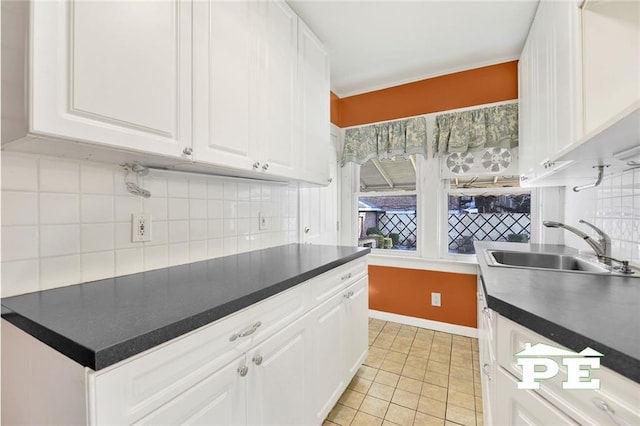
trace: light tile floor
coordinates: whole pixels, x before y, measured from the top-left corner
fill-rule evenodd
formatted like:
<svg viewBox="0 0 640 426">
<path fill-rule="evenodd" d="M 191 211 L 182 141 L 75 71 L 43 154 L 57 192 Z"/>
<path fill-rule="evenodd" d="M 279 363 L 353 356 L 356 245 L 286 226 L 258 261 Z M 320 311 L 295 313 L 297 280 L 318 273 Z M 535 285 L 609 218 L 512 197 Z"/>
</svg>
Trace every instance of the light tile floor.
<svg viewBox="0 0 640 426">
<path fill-rule="evenodd" d="M 347 425 L 483 425 L 481 391 L 477 339 L 466 337 L 374 319 L 369 319 L 369 356 L 322 426 Z"/>
</svg>

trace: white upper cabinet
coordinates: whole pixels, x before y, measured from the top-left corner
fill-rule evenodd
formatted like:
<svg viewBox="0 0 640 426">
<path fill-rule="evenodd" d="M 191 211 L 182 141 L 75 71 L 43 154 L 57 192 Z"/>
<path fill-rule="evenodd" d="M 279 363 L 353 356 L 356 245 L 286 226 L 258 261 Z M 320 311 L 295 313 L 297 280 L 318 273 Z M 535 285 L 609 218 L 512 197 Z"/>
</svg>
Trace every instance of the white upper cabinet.
<svg viewBox="0 0 640 426">
<path fill-rule="evenodd" d="M 330 76 L 329 57 L 323 45 L 305 24 L 300 20 L 298 38 L 299 63 L 300 125 L 300 138 L 299 145 L 302 152 L 302 179 L 326 185 L 329 181 L 330 117 Z"/>
<path fill-rule="evenodd" d="M 233 168 L 249 170 L 254 162 L 258 161 L 255 147 L 252 140 L 253 134 L 251 114 L 256 102 L 257 54 L 257 32 L 255 28 L 257 20 L 257 2 L 232 2 L 211 0 L 194 2 L 194 161 L 222 165 Z"/>
<path fill-rule="evenodd" d="M 321 44 L 287 4 L 281 1 L 258 2 L 209 0 L 194 3 L 194 140 L 193 159 L 198 162 L 252 173 L 255 177 L 300 179 L 327 185 L 329 166 L 327 152 L 329 144 L 329 81 L 328 58 Z"/>
<path fill-rule="evenodd" d="M 184 149 L 191 146 L 191 2 L 184 1 L 141 2 L 137 1 L 97 2 L 73 1 L 37 1 L 31 3 L 32 11 L 31 89 L 30 98 L 31 117 L 30 130 L 32 134 L 87 142 L 110 147 L 180 158 Z"/>
<path fill-rule="evenodd" d="M 629 111 L 640 107 L 640 1 L 586 1 L 582 9 L 583 29 L 582 35 L 583 51 L 584 99 L 584 133 L 588 134 Z"/>
<path fill-rule="evenodd" d="M 255 135 L 260 161 L 260 170 L 282 176 L 298 177 L 299 164 L 296 135 L 297 79 L 297 39 L 298 17 L 286 3 L 278 1 L 260 2 L 261 27 L 262 33 L 260 39 L 259 60 L 258 99 L 257 130 Z"/>
<path fill-rule="evenodd" d="M 555 169 L 551 159 L 576 139 L 581 122 L 580 79 L 580 48 L 579 44 L 580 24 L 580 10 L 577 3 L 573 1 L 560 2 L 542 1 L 539 5 L 528 37 L 520 59 L 519 69 L 520 135 L 520 170 L 525 179 L 524 183 L 544 176 Z"/>
</svg>

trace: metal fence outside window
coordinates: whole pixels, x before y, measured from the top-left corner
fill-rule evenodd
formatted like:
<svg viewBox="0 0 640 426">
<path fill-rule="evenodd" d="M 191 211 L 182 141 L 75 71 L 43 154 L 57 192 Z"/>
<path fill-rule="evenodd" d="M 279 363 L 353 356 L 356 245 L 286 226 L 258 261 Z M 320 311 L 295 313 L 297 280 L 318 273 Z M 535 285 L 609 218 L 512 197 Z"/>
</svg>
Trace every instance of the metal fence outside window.
<svg viewBox="0 0 640 426">
<path fill-rule="evenodd" d="M 479 240 L 494 241 L 505 241 L 528 242 L 530 235 L 530 231 L 531 217 L 530 213 L 480 213 L 476 214 L 450 214 L 448 217 L 448 249 L 449 253 L 458 253 L 471 254 L 475 253 L 473 246 L 473 241 Z"/>
<path fill-rule="evenodd" d="M 416 240 L 417 221 L 415 212 L 404 212 L 398 213 L 384 212 L 378 215 L 378 226 L 384 235 L 395 233 L 399 235 L 399 245 L 402 246 L 411 247 L 415 246 Z"/>
</svg>

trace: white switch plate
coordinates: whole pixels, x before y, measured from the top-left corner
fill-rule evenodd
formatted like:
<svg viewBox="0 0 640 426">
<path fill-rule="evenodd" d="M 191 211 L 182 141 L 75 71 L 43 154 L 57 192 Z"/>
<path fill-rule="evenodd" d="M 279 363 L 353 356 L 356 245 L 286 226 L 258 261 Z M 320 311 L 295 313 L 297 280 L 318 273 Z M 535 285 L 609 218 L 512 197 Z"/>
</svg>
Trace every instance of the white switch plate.
<svg viewBox="0 0 640 426">
<path fill-rule="evenodd" d="M 441 294 L 439 293 L 431 293 L 431 305 L 434 306 L 440 307 L 441 305 Z"/>
<path fill-rule="evenodd" d="M 259 230 L 266 230 L 267 228 L 267 218 L 260 212 L 258 213 L 259 219 Z"/>
<path fill-rule="evenodd" d="M 151 232 L 152 218 L 150 214 L 145 214 L 134 213 L 132 216 L 132 229 L 131 242 L 146 242 L 151 241 Z"/>
</svg>

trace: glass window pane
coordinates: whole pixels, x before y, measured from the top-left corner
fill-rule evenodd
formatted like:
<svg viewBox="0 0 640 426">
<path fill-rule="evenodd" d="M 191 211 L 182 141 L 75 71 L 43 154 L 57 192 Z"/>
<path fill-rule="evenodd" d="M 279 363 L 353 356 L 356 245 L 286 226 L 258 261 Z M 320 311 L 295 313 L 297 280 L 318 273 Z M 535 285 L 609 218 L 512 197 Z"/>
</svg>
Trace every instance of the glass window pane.
<svg viewBox="0 0 640 426">
<path fill-rule="evenodd" d="M 406 250 L 416 251 L 417 229 L 416 195 L 399 195 L 359 196 L 358 214 L 359 224 L 358 245 L 381 249 Z"/>
<path fill-rule="evenodd" d="M 531 233 L 531 211 L 530 207 L 531 197 L 530 193 L 524 194 L 486 195 L 479 196 L 448 195 L 448 252 L 452 254 L 474 254 L 473 241 L 505 241 L 525 243 L 529 241 Z"/>
</svg>

